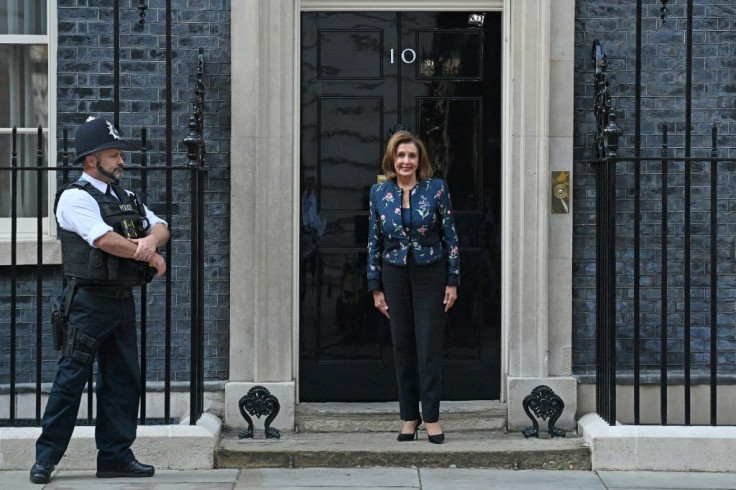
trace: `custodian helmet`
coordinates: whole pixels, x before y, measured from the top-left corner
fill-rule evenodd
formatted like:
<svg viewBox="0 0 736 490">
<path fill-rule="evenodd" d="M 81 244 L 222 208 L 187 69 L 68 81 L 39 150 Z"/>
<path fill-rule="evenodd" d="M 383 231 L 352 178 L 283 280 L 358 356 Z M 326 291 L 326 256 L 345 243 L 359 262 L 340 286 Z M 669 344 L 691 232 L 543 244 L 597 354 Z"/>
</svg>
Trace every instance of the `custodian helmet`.
<svg viewBox="0 0 736 490">
<path fill-rule="evenodd" d="M 85 156 L 100 150 L 112 148 L 127 149 L 127 142 L 122 140 L 116 128 L 107 120 L 90 117 L 86 122 L 80 125 L 76 133 L 75 142 L 76 157 L 73 163 L 78 163 L 82 162 Z"/>
</svg>

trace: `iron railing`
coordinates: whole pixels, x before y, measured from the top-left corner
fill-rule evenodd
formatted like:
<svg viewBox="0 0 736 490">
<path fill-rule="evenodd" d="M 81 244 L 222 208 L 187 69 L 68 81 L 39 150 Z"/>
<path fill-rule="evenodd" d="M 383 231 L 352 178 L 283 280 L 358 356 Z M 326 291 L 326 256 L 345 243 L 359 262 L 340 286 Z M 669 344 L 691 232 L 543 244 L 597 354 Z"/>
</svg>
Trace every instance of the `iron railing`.
<svg viewBox="0 0 736 490">
<path fill-rule="evenodd" d="M 635 425 L 642 423 L 642 384 L 659 384 L 659 423 L 667 426 L 670 402 L 670 387 L 674 384 L 683 386 L 684 425 L 691 425 L 693 408 L 692 390 L 695 382 L 709 386 L 709 425 L 718 425 L 719 347 L 719 329 L 732 325 L 721 325 L 719 306 L 720 252 L 730 254 L 724 241 L 719 242 L 719 230 L 726 228 L 718 214 L 732 201 L 729 195 L 719 201 L 719 189 L 729 184 L 721 179 L 736 162 L 735 158 L 719 157 L 718 130 L 714 122 L 711 134 L 712 143 L 707 155 L 693 156 L 690 141 L 690 117 L 686 116 L 684 157 L 674 154 L 668 144 L 668 123 L 661 122 L 661 147 L 657 156 L 641 157 L 640 118 L 640 42 L 637 46 L 636 104 L 634 156 L 620 156 L 618 152 L 620 129 L 617 124 L 606 72 L 606 59 L 599 42 L 595 41 L 592 48 L 595 67 L 595 112 L 597 123 L 593 164 L 596 171 L 596 290 L 597 294 L 596 337 L 596 410 L 611 426 L 617 423 L 617 384 L 633 382 L 633 416 Z M 696 329 L 708 342 L 701 350 L 709 356 L 693 365 L 692 332 Z M 674 295 L 682 299 L 675 313 L 669 309 Z M 641 362 L 645 347 L 652 355 L 646 365 Z M 700 267 L 693 269 L 693 256 L 697 256 Z M 690 84 L 685 91 L 687 100 L 692 98 Z M 668 266 L 674 262 L 678 268 L 671 273 Z M 645 213 L 641 206 L 645 200 L 649 207 Z M 626 209 L 616 210 L 625 200 Z M 681 246 L 669 246 L 676 239 Z M 626 255 L 617 246 L 632 252 Z M 658 366 L 653 365 L 652 358 L 658 359 Z M 693 277 L 698 280 L 697 287 L 693 286 Z M 656 339 L 659 348 L 651 348 Z M 691 219 L 696 211 L 697 223 Z M 708 239 L 695 241 L 698 236 Z"/>
<path fill-rule="evenodd" d="M 141 185 L 139 194 L 146 202 L 148 174 L 163 171 L 166 175 L 166 217 L 173 239 L 179 236 L 178 230 L 172 229 L 177 219 L 172 214 L 172 180 L 175 173 L 188 175 L 190 183 L 191 209 L 190 239 L 191 249 L 191 276 L 190 281 L 191 303 L 191 349 L 189 393 L 191 406 L 190 423 L 195 424 L 203 412 L 204 385 L 203 380 L 204 358 L 204 299 L 203 295 L 204 269 L 204 230 L 203 226 L 204 200 L 204 168 L 203 151 L 190 156 L 190 165 L 167 165 L 147 166 L 147 132 L 145 126 L 141 131 L 140 147 L 141 165 L 126 165 L 126 172 L 139 173 Z M 13 130 L 10 166 L 0 166 L 0 171 L 10 172 L 11 211 L 10 266 L 1 266 L 9 271 L 8 278 L 10 283 L 9 318 L 0 322 L 0 331 L 9 333 L 9 377 L 8 400 L 9 414 L 7 419 L 0 419 L 0 426 L 28 425 L 28 420 L 19 418 L 16 410 L 18 393 L 16 380 L 18 376 L 17 337 L 19 308 L 17 294 L 19 282 L 17 215 L 18 176 L 20 172 L 36 173 L 38 189 L 43 188 L 44 179 L 53 179 L 54 174 L 58 175 L 57 182 L 63 185 L 78 177 L 80 169 L 70 166 L 66 129 L 63 138 L 64 143 L 60 165 L 56 167 L 44 165 L 44 134 L 39 126 L 36 166 L 18 167 L 17 130 Z M 44 249 L 43 213 L 37 212 L 35 281 L 36 285 L 35 300 L 35 425 L 41 425 L 43 363 L 50 333 L 49 319 L 43 313 L 63 289 L 61 283 L 54 288 L 53 279 L 45 278 Z M 167 272 L 165 276 L 164 337 L 164 403 L 163 424 L 172 423 L 170 399 L 171 395 L 172 328 L 171 246 L 166 254 Z M 147 382 L 148 286 L 142 285 L 139 292 L 140 357 L 141 364 L 142 393 L 148 393 Z M 93 375 L 91 372 L 87 390 L 88 422 L 93 419 Z M 147 422 L 146 395 L 141 397 L 140 421 L 143 425 Z M 195 134 L 203 147 L 201 121 L 188 138 Z M 37 192 L 37 210 L 43 209 L 43 193 Z M 48 282 L 52 282 L 51 287 L 43 287 Z"/>
</svg>

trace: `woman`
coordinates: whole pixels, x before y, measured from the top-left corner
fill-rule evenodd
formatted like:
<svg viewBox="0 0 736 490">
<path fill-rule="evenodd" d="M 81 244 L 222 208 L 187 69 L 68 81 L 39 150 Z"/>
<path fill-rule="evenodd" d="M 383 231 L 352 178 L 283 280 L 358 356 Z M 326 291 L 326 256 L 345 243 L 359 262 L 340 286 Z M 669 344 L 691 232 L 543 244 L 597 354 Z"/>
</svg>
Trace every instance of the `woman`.
<svg viewBox="0 0 736 490">
<path fill-rule="evenodd" d="M 422 420 L 419 411 L 420 399 L 429 442 L 440 444 L 445 440 L 439 421 L 442 349 L 447 312 L 456 301 L 459 278 L 458 241 L 446 181 L 432 178 L 433 172 L 425 147 L 417 137 L 406 131 L 398 131 L 390 139 L 381 165 L 387 180 L 371 187 L 367 275 L 369 289 L 373 294 L 375 307 L 390 320 L 399 393 L 400 415 L 404 423 L 398 441 L 414 440 Z"/>
</svg>

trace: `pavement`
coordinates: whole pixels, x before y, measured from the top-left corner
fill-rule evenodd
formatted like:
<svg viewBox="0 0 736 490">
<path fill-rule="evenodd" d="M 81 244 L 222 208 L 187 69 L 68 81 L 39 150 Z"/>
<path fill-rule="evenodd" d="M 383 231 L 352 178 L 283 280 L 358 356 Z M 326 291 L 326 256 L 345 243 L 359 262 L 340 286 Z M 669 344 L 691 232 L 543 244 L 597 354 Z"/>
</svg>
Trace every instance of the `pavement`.
<svg viewBox="0 0 736 490">
<path fill-rule="evenodd" d="M 736 489 L 736 473 L 662 472 L 627 471 L 617 472 L 605 471 L 597 472 L 577 470 L 524 470 L 440 468 L 381 468 L 318 468 L 284 469 L 277 468 L 194 470 L 183 471 L 167 470 L 159 471 L 151 478 L 96 479 L 94 471 L 59 470 L 54 473 L 49 484 L 36 486 L 28 481 L 28 471 L 0 471 L 0 488 L 16 490 L 31 489 L 62 490 L 143 490 L 241 490 L 246 489 L 317 490 L 400 489 L 443 490 L 500 489 L 558 488 L 567 490 L 610 489 Z"/>
</svg>

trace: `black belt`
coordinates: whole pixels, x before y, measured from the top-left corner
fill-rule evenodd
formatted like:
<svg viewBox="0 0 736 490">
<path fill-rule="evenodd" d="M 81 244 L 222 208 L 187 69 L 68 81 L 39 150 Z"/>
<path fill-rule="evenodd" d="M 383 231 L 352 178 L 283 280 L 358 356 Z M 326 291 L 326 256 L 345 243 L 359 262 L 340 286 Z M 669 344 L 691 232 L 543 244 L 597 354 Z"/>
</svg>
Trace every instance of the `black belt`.
<svg viewBox="0 0 736 490">
<path fill-rule="evenodd" d="M 76 288 L 91 295 L 116 299 L 124 299 L 132 297 L 133 293 L 131 288 L 121 287 L 110 287 L 88 286 L 84 286 Z"/>
</svg>

